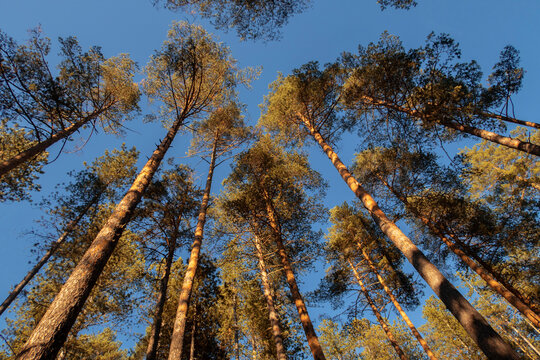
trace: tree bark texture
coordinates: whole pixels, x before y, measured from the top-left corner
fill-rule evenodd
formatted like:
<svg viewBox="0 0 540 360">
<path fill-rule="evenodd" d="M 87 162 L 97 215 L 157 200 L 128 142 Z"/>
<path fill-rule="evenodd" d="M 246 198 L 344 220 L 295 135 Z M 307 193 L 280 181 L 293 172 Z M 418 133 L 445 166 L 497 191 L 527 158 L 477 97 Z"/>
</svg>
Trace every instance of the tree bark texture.
<svg viewBox="0 0 540 360">
<path fill-rule="evenodd" d="M 269 222 L 273 230 L 275 241 L 286 278 L 288 284 L 300 318 L 307 340 L 309 346 L 315 360 L 324 360 L 326 359 L 312 323 L 303 299 L 296 282 L 295 276 L 289 260 L 288 255 L 283 243 L 281 228 L 271 200 L 265 190 L 264 193 L 264 198 L 266 205 L 266 209 Z"/>
<path fill-rule="evenodd" d="M 168 253 L 166 259 L 164 272 L 160 281 L 160 289 L 154 315 L 150 338 L 148 343 L 146 355 L 146 360 L 156 360 L 157 351 L 160 337 L 160 333 L 162 325 L 162 319 L 163 311 L 167 296 L 168 286 L 170 274 L 176 247 L 176 238 L 173 242 L 171 239 L 168 249 Z"/>
<path fill-rule="evenodd" d="M 53 360 L 60 349 L 91 291 L 117 244 L 124 230 L 140 200 L 184 120 L 184 117 L 178 117 L 175 122 L 134 181 L 131 187 L 116 207 L 104 226 L 98 234 L 73 271 L 69 278 L 63 286 L 16 358 L 20 360 L 35 360 L 39 359 Z"/>
<path fill-rule="evenodd" d="M 417 211 L 411 210 L 412 213 L 437 236 L 446 244 L 449 249 L 463 261 L 466 265 L 483 279 L 489 287 L 510 303 L 513 306 L 524 316 L 538 328 L 540 325 L 540 317 L 533 309 L 529 301 L 512 286 L 503 279 L 501 275 L 493 271 L 490 266 L 486 263 L 471 249 L 456 236 L 450 235 L 455 242 L 451 240 L 436 226 L 427 218 L 418 213 Z M 400 194 L 387 182 L 383 178 L 379 177 L 379 179 L 402 203 L 410 209 L 409 201 L 404 196 Z"/>
<path fill-rule="evenodd" d="M 385 320 L 384 320 L 377 307 L 373 301 L 358 272 L 356 268 L 350 259 L 347 259 L 348 262 L 359 285 L 360 285 L 362 292 L 371 308 L 379 323 L 383 329 L 392 346 L 401 360 L 408 360 L 408 359 L 396 340 L 389 327 Z"/>
<path fill-rule="evenodd" d="M 271 326 L 272 334 L 276 349 L 276 358 L 279 360 L 285 360 L 287 359 L 283 343 L 283 337 L 279 323 L 279 320 L 274 305 L 272 294 L 265 263 L 264 256 L 260 242 L 260 241 L 256 235 L 254 239 L 257 255 L 259 262 L 259 266 L 261 277 L 261 281 L 263 288 L 263 293 L 267 302 L 268 314 Z"/>
<path fill-rule="evenodd" d="M 301 118 L 312 136 L 326 154 L 350 189 L 359 198 L 374 220 L 383 232 L 408 260 L 456 318 L 489 359 L 501 360 L 506 359 L 517 359 L 517 355 L 512 349 L 502 338 L 472 306 L 463 296 L 425 256 L 418 248 L 384 213 L 370 194 L 360 185 L 330 146 L 326 143 L 318 131 L 313 128 L 308 120 L 302 116 Z"/>
<path fill-rule="evenodd" d="M 21 292 L 24 288 L 40 270 L 45 265 L 49 259 L 64 242 L 69 235 L 76 227 L 80 221 L 86 214 L 91 207 L 97 203 L 101 194 L 101 193 L 95 196 L 85 207 L 76 218 L 68 223 L 65 230 L 59 238 L 50 245 L 49 249 L 41 258 L 38 262 L 16 286 L 0 306 L 0 316 L 6 310 Z"/>
<path fill-rule="evenodd" d="M 386 282 L 381 275 L 372 261 L 367 252 L 363 247 L 361 250 L 364 257 L 373 273 L 376 275 L 379 282 L 382 286 L 384 290 L 387 294 L 403 319 L 410 329 L 413 334 L 420 344 L 429 358 L 432 360 L 437 360 L 437 358 L 431 350 L 425 340 L 421 335 L 399 303 L 391 290 L 387 285 Z"/>
<path fill-rule="evenodd" d="M 212 181 L 216 158 L 218 139 L 216 135 L 212 151 L 211 159 L 204 192 L 194 236 L 194 240 L 188 264 L 184 278 L 181 291 L 179 298 L 177 310 L 169 352 L 169 360 L 181 360 L 187 314 L 195 276 L 199 260 L 204 228 L 210 196 Z"/>
</svg>

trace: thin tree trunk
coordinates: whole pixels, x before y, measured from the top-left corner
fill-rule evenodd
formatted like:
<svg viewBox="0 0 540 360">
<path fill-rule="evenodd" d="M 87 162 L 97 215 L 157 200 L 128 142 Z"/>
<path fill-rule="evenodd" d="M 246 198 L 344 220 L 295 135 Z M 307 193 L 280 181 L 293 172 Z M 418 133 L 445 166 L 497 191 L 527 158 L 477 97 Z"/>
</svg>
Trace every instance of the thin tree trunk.
<svg viewBox="0 0 540 360">
<path fill-rule="evenodd" d="M 493 132 L 466 125 L 464 125 L 454 121 L 437 121 L 434 119 L 431 120 L 442 125 L 489 141 L 511 148 L 539 156 L 540 156 L 540 146 L 525 141 L 497 134 Z M 403 107 L 398 105 L 375 99 L 367 96 L 363 96 L 362 100 L 376 106 L 381 106 L 398 111 L 419 119 L 425 119 L 433 117 L 427 115 L 420 111 Z"/>
<path fill-rule="evenodd" d="M 238 302 L 238 296 L 236 292 L 234 295 L 234 304 L 233 313 L 235 325 L 234 334 L 235 348 L 236 360 L 240 360 L 240 352 L 239 335 L 239 331 L 238 316 L 237 312 Z"/>
<path fill-rule="evenodd" d="M 194 314 L 192 326 L 191 331 L 190 353 L 190 355 L 189 360 L 195 360 L 195 334 L 196 330 L 197 314 L 197 307 L 195 304 L 194 309 Z"/>
<path fill-rule="evenodd" d="M 387 285 L 386 282 L 380 274 L 376 267 L 369 256 L 366 250 L 363 247 L 361 250 L 363 255 L 372 271 L 376 275 L 379 282 L 382 286 L 384 290 L 388 295 L 394 305 L 403 319 L 410 329 L 413 334 L 420 344 L 429 358 L 433 360 L 438 360 L 434 354 L 429 347 L 427 343 L 421 335 L 399 303 L 391 290 Z"/>
<path fill-rule="evenodd" d="M 490 266 L 486 263 L 471 249 L 456 236 L 450 235 L 456 243 L 447 238 L 439 228 L 432 224 L 430 220 L 422 215 L 411 207 L 409 202 L 404 196 L 400 194 L 383 178 L 378 176 L 379 180 L 406 206 L 410 209 L 413 214 L 417 217 L 437 236 L 444 242 L 451 251 L 455 254 L 472 270 L 477 274 L 486 282 L 488 286 L 505 299 L 513 306 L 524 316 L 536 326 L 540 326 L 540 317 L 532 308 L 531 304 L 512 286 L 502 279 L 502 276 L 493 271 Z"/>
<path fill-rule="evenodd" d="M 315 360 L 324 360 L 326 359 L 307 310 L 295 279 L 295 276 L 290 263 L 287 252 L 284 246 L 282 238 L 281 228 L 272 203 L 265 189 L 263 187 L 264 197 L 268 219 L 275 235 L 275 240 L 280 258 L 293 299 L 297 308 L 298 312 L 307 340 L 309 346 Z"/>
<path fill-rule="evenodd" d="M 517 330 L 514 326 L 509 324 L 510 328 L 512 328 L 525 343 L 540 357 L 540 352 L 525 336 L 521 334 L 521 332 Z M 532 357 L 531 358 L 532 360 Z"/>
<path fill-rule="evenodd" d="M 261 245 L 257 236 L 255 236 L 254 241 L 259 262 L 259 266 L 264 295 L 267 303 L 269 320 L 271 325 L 272 333 L 276 349 L 276 358 L 279 360 L 285 360 L 287 359 L 283 343 L 283 338 L 276 310 L 275 311 L 273 296 L 272 298 L 271 290 Z"/>
<path fill-rule="evenodd" d="M 50 245 L 49 249 L 41 258 L 38 262 L 27 274 L 8 296 L 0 306 L 0 315 L 4 312 L 21 292 L 24 288 L 40 270 L 43 266 L 56 251 L 69 235 L 76 227 L 80 221 L 86 214 L 91 207 L 97 202 L 101 194 L 100 192 L 89 202 L 76 218 L 68 223 L 65 230 L 59 238 Z"/>
<path fill-rule="evenodd" d="M 124 230 L 140 200 L 184 120 L 184 117 L 178 117 L 169 131 L 138 175 L 131 187 L 118 205 L 81 259 L 69 278 L 63 286 L 58 294 L 16 358 L 22 360 L 53 359 L 59 351 L 84 304 L 116 246 Z"/>
<path fill-rule="evenodd" d="M 353 264 L 349 258 L 346 258 L 360 287 L 365 297 L 373 312 L 384 331 L 391 344 L 396 352 L 398 356 L 401 360 L 409 360 L 405 354 L 399 345 L 392 333 L 388 325 L 381 315 L 377 307 L 374 303 L 358 273 L 356 268 Z"/>
<path fill-rule="evenodd" d="M 379 207 L 373 198 L 358 182 L 352 175 L 333 150 L 324 140 L 318 131 L 313 128 L 307 119 L 301 116 L 308 130 L 327 155 L 343 179 L 356 196 L 360 199 L 377 224 L 394 245 L 399 249 L 456 318 L 489 359 L 517 359 L 517 356 L 510 346 L 500 337 L 487 322 L 429 260 L 425 256 L 418 248 L 386 215 Z"/>
<path fill-rule="evenodd" d="M 161 278 L 160 285 L 160 290 L 155 310 L 151 332 L 147 348 L 146 356 L 146 360 L 156 360 L 157 351 L 160 337 L 160 333 L 162 325 L 162 319 L 163 311 L 167 296 L 169 278 L 174 257 L 174 253 L 176 248 L 176 239 L 169 244 L 165 266 L 164 273 Z"/>
<path fill-rule="evenodd" d="M 533 122 L 521 120 L 512 117 L 486 112 L 484 112 L 479 114 L 479 115 L 504 121 L 513 123 L 518 124 L 524 126 L 540 129 L 540 124 Z"/>
<path fill-rule="evenodd" d="M 168 360 L 176 360 L 181 359 L 185 328 L 189 303 L 192 291 L 195 276 L 198 264 L 203 236 L 204 227 L 206 220 L 207 210 L 209 202 L 213 175 L 216 158 L 218 142 L 218 135 L 216 135 L 212 151 L 210 164 L 205 189 L 202 200 L 193 242 L 187 269 L 185 274 L 179 299 L 171 342 L 169 352 Z"/>
<path fill-rule="evenodd" d="M 61 140 L 66 138 L 75 132 L 94 118 L 96 117 L 94 116 L 84 118 L 64 129 L 57 132 L 45 140 L 34 145 L 13 157 L 9 159 L 0 162 L 0 178 L 7 173 L 12 170 L 33 158 L 34 157 L 43 152 L 50 146 Z"/>
</svg>

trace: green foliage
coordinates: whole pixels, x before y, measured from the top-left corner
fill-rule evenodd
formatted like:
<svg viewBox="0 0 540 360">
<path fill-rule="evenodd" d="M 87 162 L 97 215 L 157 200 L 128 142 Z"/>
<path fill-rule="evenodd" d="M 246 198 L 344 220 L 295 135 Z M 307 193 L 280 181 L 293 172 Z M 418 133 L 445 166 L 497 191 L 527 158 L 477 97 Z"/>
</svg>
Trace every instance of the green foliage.
<svg viewBox="0 0 540 360">
<path fill-rule="evenodd" d="M 21 201 L 30 199 L 30 193 L 33 191 L 40 191 L 40 186 L 34 182 L 42 172 L 43 165 L 47 162 L 48 152 L 43 152 L 25 164 L 4 175 L 0 179 L 0 202 L 11 201 Z M 35 141 L 31 140 L 30 131 L 20 127 L 16 123 L 13 127 L 8 127 L 7 120 L 0 121 L 0 161 L 4 161 L 9 159 L 35 144 Z"/>
<path fill-rule="evenodd" d="M 60 54 L 61 58 L 56 76 L 46 60 L 51 48 L 50 40 L 41 36 L 41 29 L 31 31 L 31 37 L 26 45 L 18 45 L 4 33 L 0 33 L 0 113 L 0 117 L 9 119 L 11 125 L 17 123 L 30 129 L 31 139 L 38 142 L 83 119 L 89 120 L 87 126 L 96 126 L 98 120 L 106 131 L 119 132 L 123 120 L 133 111 L 138 109 L 139 90 L 132 79 L 136 69 L 135 64 L 125 53 L 106 60 L 98 47 L 94 47 L 84 53 L 74 36 L 59 40 L 61 47 Z"/>
</svg>

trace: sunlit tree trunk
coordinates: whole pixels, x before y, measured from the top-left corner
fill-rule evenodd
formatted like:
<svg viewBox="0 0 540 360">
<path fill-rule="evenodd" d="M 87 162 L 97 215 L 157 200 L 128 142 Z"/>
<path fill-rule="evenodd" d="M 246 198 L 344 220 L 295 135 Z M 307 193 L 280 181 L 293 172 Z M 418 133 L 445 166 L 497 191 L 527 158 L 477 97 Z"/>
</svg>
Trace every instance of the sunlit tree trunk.
<svg viewBox="0 0 540 360">
<path fill-rule="evenodd" d="M 160 281 L 160 289 L 154 315 L 150 338 L 149 338 L 146 355 L 146 360 L 155 360 L 157 352 L 162 324 L 162 319 L 163 311 L 167 296 L 169 278 L 176 248 L 176 239 L 171 239 L 168 248 L 168 253 L 166 259 L 164 271 Z"/>
<path fill-rule="evenodd" d="M 98 278 L 115 248 L 124 230 L 140 200 L 184 120 L 184 116 L 179 116 L 134 181 L 131 187 L 117 206 L 105 224 L 79 262 L 66 282 L 15 359 L 35 360 L 40 359 L 54 359 L 67 337 L 69 332 Z"/>
<path fill-rule="evenodd" d="M 491 289 L 505 299 L 538 328 L 540 325 L 540 317 L 533 309 L 529 301 L 511 285 L 503 279 L 501 275 L 493 271 L 491 267 L 478 256 L 476 252 L 471 249 L 456 236 L 450 234 L 451 240 L 436 226 L 427 218 L 414 210 L 410 211 L 418 218 L 437 236 L 446 244 L 448 248 L 462 260 L 466 265 L 483 279 Z M 411 209 L 408 199 L 397 192 L 387 181 L 380 177 L 377 178 L 407 207 Z"/>
<path fill-rule="evenodd" d="M 184 278 L 178 304 L 169 353 L 168 360 L 176 360 L 181 359 L 187 314 L 195 276 L 197 270 L 202 242 L 204 228 L 210 196 L 213 174 L 215 166 L 216 157 L 218 142 L 218 135 L 216 135 L 212 151 L 210 165 L 208 173 L 204 192 L 194 236 L 194 240 L 188 264 Z"/>
<path fill-rule="evenodd" d="M 287 360 L 283 343 L 283 338 L 276 310 L 275 309 L 269 281 L 261 245 L 257 235 L 254 238 L 259 265 L 263 289 L 263 293 L 267 302 L 268 314 L 271 326 L 274 341 L 276 349 L 276 358 L 279 360 Z"/>
<path fill-rule="evenodd" d="M 375 265 L 371 260 L 366 250 L 362 247 L 361 251 L 371 270 L 377 277 L 378 280 L 396 308 L 403 319 L 410 329 L 413 334 L 420 344 L 429 358 L 433 360 L 438 360 L 434 354 L 429 347 L 427 343 L 421 335 L 399 303 L 391 290 L 387 285 L 386 282 L 380 274 Z"/>
<path fill-rule="evenodd" d="M 401 360 L 408 360 L 408 359 L 399 345 L 386 322 L 383 318 L 368 292 L 356 268 L 350 259 L 347 259 L 348 262 L 358 283 L 359 284 L 364 295 L 373 312 L 384 331 L 392 346 Z"/>
<path fill-rule="evenodd" d="M 48 250 L 41 258 L 38 262 L 27 274 L 8 296 L 0 306 L 0 315 L 4 312 L 21 292 L 24 288 L 47 262 L 69 235 L 77 226 L 81 219 L 85 216 L 89 209 L 97 203 L 100 197 L 101 193 L 95 195 L 92 199 L 79 214 L 76 218 L 68 223 L 65 230 L 59 238 L 51 244 Z"/>
<path fill-rule="evenodd" d="M 46 150 L 50 146 L 61 140 L 65 139 L 96 117 L 98 116 L 93 114 L 93 116 L 84 118 L 64 129 L 57 132 L 45 140 L 37 143 L 31 147 L 11 158 L 0 162 L 0 177 L 38 155 Z"/>
<path fill-rule="evenodd" d="M 494 143 L 521 151 L 540 156 L 540 146 L 538 145 L 517 139 L 501 135 L 490 131 L 477 128 L 472 126 L 466 125 L 453 121 L 436 121 L 432 116 L 428 116 L 420 111 L 403 107 L 398 105 L 375 99 L 364 95 L 361 100 L 371 105 L 381 106 L 401 112 L 418 119 L 427 119 L 435 122 L 452 129 L 475 136 Z M 528 123 L 529 126 L 536 123 Z M 509 118 L 504 117 L 506 121 Z"/>
<path fill-rule="evenodd" d="M 386 215 L 379 207 L 371 195 L 360 185 L 330 146 L 325 142 L 321 135 L 304 116 L 299 115 L 307 129 L 326 154 L 351 190 L 361 201 L 379 227 L 390 240 L 403 254 L 456 318 L 489 359 L 518 359 L 513 349 L 493 329 L 482 316 L 425 256 L 418 248 Z"/>
<path fill-rule="evenodd" d="M 291 294 L 297 308 L 301 323 L 303 327 L 307 340 L 309 346 L 315 360 L 324 360 L 326 359 L 310 318 L 306 307 L 296 282 L 295 276 L 290 263 L 287 252 L 284 246 L 282 237 L 281 228 L 271 200 L 264 188 L 264 197 L 268 219 L 274 233 L 274 239 L 277 246 L 282 265 Z"/>
</svg>

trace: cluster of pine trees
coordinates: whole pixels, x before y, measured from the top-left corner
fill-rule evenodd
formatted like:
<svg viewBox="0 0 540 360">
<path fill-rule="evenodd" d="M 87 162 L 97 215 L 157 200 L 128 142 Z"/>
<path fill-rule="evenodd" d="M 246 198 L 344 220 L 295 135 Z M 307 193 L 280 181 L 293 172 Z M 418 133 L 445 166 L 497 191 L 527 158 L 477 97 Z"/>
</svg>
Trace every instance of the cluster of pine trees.
<svg viewBox="0 0 540 360">
<path fill-rule="evenodd" d="M 2 359 L 305 359 L 531 359 L 540 358 L 540 161 L 540 124 L 514 117 L 512 96 L 521 89 L 524 74 L 516 48 L 505 46 L 485 83 L 477 62 L 462 62 L 459 46 L 448 34 L 430 34 L 423 46 L 407 50 L 397 37 L 384 33 L 379 40 L 323 66 L 311 61 L 287 75 L 278 75 L 262 105 L 262 115 L 255 127 L 245 123 L 245 108 L 237 93 L 259 75 L 259 69 L 240 68 L 227 47 L 201 26 L 175 21 L 161 47 L 140 70 L 127 54 L 106 58 L 97 46 L 85 51 L 74 37 L 60 39 L 60 58 L 56 67 L 48 63 L 51 42 L 36 29 L 22 46 L 0 31 L 0 202 L 28 201 L 40 187 L 39 175 L 47 170 L 50 146 L 63 148 L 77 132 L 96 137 L 98 131 L 121 133 L 127 120 L 140 118 L 139 100 L 143 97 L 159 105 L 160 111 L 144 119 L 161 123 L 165 129 L 152 154 L 140 154 L 133 144 L 110 150 L 62 180 L 56 191 L 42 200 L 43 214 L 35 248 L 40 258 L 0 306 L 0 314 L 9 314 L 1 338 Z M 289 17 L 304 10 L 310 1 L 276 0 L 169 0 L 156 3 L 172 10 L 188 8 L 211 20 L 217 28 L 234 28 L 242 38 L 272 40 Z M 351 191 L 350 201 L 327 209 L 323 203 L 329 181 L 309 164 L 306 148 L 319 146 Z M 198 188 L 194 170 L 176 160 L 165 161 L 176 136 L 184 131 L 192 134 L 189 155 L 201 158 L 206 166 L 204 187 Z M 327 270 L 316 291 L 306 293 L 298 279 L 324 262 Z M 440 157 L 440 145 L 474 137 L 480 142 L 448 159 Z M 360 149 L 350 166 L 345 165 L 336 150 L 341 138 L 355 139 Z M 341 317 L 323 319 L 316 328 L 306 302 L 340 309 Z M 125 349 L 118 337 L 141 323 L 146 327 L 132 350 Z M 212 196 L 216 166 L 231 164 L 219 196 Z M 379 0 L 380 6 L 406 9 L 416 5 L 412 0 Z M 407 313 L 421 305 L 426 324 L 417 327 Z M 421 290 L 425 284 L 436 294 L 426 299 Z M 139 156 L 147 161 L 138 169 Z"/>
</svg>

